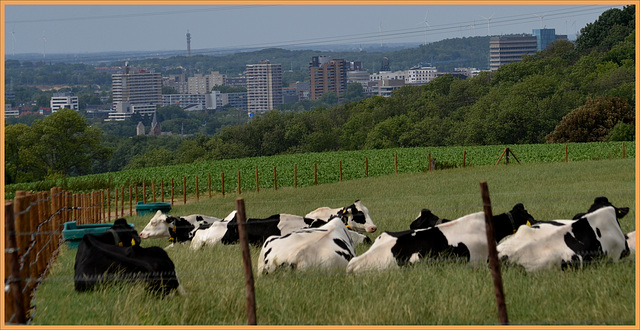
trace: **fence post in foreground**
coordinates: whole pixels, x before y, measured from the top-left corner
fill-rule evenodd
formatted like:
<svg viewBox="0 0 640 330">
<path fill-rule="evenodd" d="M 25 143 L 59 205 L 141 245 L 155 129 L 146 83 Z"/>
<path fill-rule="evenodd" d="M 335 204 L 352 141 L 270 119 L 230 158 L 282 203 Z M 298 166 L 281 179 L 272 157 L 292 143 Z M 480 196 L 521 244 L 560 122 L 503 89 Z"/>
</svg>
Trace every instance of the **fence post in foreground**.
<svg viewBox="0 0 640 330">
<path fill-rule="evenodd" d="M 568 161 L 568 147 L 565 143 L 565 163 L 569 162 Z"/>
<path fill-rule="evenodd" d="M 314 185 L 318 186 L 316 185 L 318 184 L 317 177 L 317 163 L 314 163 Z"/>
<path fill-rule="evenodd" d="M 486 229 L 489 257 L 489 261 L 494 284 L 499 320 L 502 325 L 509 325 L 501 275 L 497 252 L 494 228 L 493 227 L 493 218 L 487 183 L 486 181 L 482 181 L 480 184 L 483 203 L 485 216 Z"/>
<path fill-rule="evenodd" d="M 26 312 L 24 308 L 24 297 L 22 293 L 22 280 L 20 274 L 20 266 L 14 219 L 14 205 L 10 202 L 5 202 L 5 234 L 6 240 L 5 261 L 9 267 L 6 281 L 9 287 L 9 291 L 6 296 L 11 296 L 11 304 L 5 307 L 5 322 L 11 324 L 26 324 Z"/>
<path fill-rule="evenodd" d="M 243 262 L 245 275 L 246 297 L 246 304 L 248 325 L 257 325 L 256 316 L 256 308 L 254 283 L 249 246 L 245 221 L 246 217 L 244 199 L 239 197 L 236 201 L 239 240 L 242 250 Z"/>
<path fill-rule="evenodd" d="M 259 192 L 259 177 L 258 168 L 255 169 L 256 185 L 256 192 Z"/>
<path fill-rule="evenodd" d="M 241 193 L 241 171 L 238 171 L 238 182 L 237 189 L 239 196 Z"/>
</svg>

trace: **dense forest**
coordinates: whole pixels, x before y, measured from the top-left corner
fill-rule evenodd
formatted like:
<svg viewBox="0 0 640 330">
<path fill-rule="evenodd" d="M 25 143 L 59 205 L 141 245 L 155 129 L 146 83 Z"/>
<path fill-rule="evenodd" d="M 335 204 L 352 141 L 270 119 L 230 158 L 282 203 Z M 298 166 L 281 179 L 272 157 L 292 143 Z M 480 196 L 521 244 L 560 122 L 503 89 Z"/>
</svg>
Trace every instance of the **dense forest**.
<svg viewBox="0 0 640 330">
<path fill-rule="evenodd" d="M 38 161 L 36 154 L 29 156 L 38 143 L 36 138 L 31 138 L 32 144 L 10 145 L 10 141 L 20 141 L 20 135 L 30 130 L 25 124 L 18 129 L 7 128 L 7 183 L 42 179 L 46 177 L 154 166 L 218 159 L 271 155 L 289 153 L 398 147 L 573 142 L 635 139 L 635 6 L 628 6 L 623 9 L 611 9 L 603 13 L 598 20 L 583 28 L 576 42 L 558 41 L 546 49 L 517 63 L 506 65 L 494 72 L 484 72 L 476 77 L 464 80 L 447 75 L 423 86 L 406 86 L 395 91 L 390 98 L 373 97 L 338 105 L 317 104 L 309 111 L 280 110 L 272 111 L 241 124 L 234 124 L 234 113 L 229 109 L 225 121 L 213 132 L 201 132 L 190 137 L 170 136 L 143 136 L 125 139 L 103 138 L 90 167 L 84 160 L 83 168 L 47 170 L 47 166 L 42 166 L 37 177 L 20 174 Z M 182 113 L 174 109 L 158 112 L 167 121 L 180 119 Z M 85 121 L 86 128 L 93 136 L 95 128 Z M 170 127 L 170 121 L 161 123 Z"/>
</svg>

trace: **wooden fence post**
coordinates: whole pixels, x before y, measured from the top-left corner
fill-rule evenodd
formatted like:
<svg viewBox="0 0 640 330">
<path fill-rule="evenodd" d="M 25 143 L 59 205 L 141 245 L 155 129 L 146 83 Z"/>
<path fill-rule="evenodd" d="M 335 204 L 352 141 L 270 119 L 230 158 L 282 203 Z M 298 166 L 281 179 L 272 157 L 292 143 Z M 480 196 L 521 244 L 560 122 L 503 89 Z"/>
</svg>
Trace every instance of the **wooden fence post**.
<svg viewBox="0 0 640 330">
<path fill-rule="evenodd" d="M 240 196 L 241 193 L 241 173 L 242 172 L 238 171 L 238 180 L 237 191 Z"/>
<path fill-rule="evenodd" d="M 171 204 L 173 207 L 174 201 L 174 179 L 172 176 L 171 181 Z"/>
<path fill-rule="evenodd" d="M 133 186 L 129 185 L 129 215 L 132 216 L 133 216 L 132 205 L 132 187 Z"/>
<path fill-rule="evenodd" d="M 565 163 L 569 162 L 568 161 L 568 147 L 565 143 Z"/>
<path fill-rule="evenodd" d="M 278 189 L 277 182 L 277 173 L 276 166 L 273 167 L 274 179 L 274 189 L 276 190 Z"/>
<path fill-rule="evenodd" d="M 223 198 L 225 195 L 225 183 L 224 172 L 222 172 L 221 175 L 221 191 Z"/>
<path fill-rule="evenodd" d="M 155 180 L 153 180 L 152 183 L 152 202 L 156 203 L 156 195 Z"/>
<path fill-rule="evenodd" d="M 111 219 L 111 211 L 110 190 L 108 187 L 107 192 L 107 202 L 108 216 L 109 222 Z M 116 212 L 116 219 L 117 217 L 117 210 Z M 116 205 L 116 210 L 117 208 L 117 203 Z M 117 196 L 117 193 L 116 191 L 116 195 Z M 116 199 L 118 198 L 116 197 Z"/>
<path fill-rule="evenodd" d="M 339 162 L 339 180 L 342 181 L 343 181 L 342 163 L 341 159 Z"/>
<path fill-rule="evenodd" d="M 186 184 L 186 176 L 183 176 L 183 204 L 186 204 L 187 199 Z"/>
<path fill-rule="evenodd" d="M 465 168 L 466 162 L 466 156 L 467 152 L 468 151 L 464 150 L 463 155 L 463 168 Z"/>
<path fill-rule="evenodd" d="M 19 253 L 20 247 L 17 242 L 14 213 L 14 209 L 17 209 L 12 202 L 5 202 L 5 217 L 4 221 L 5 229 L 6 248 L 5 253 L 5 273 L 7 277 L 5 284 L 9 286 L 9 291 L 5 297 L 5 323 L 14 324 L 26 324 L 26 311 L 24 308 L 24 297 L 22 293 L 23 282 L 20 273 Z M 11 303 L 7 304 L 7 297 L 10 297 Z"/>
<path fill-rule="evenodd" d="M 115 204 L 115 217 L 117 220 L 118 216 L 118 201 L 119 197 L 118 199 L 118 190 L 116 187 L 115 192 L 115 196 L 114 200 Z M 109 212 L 110 210 L 110 206 L 108 201 L 107 205 L 108 203 Z M 110 217 L 109 220 L 110 222 Z"/>
<path fill-rule="evenodd" d="M 166 201 L 164 199 L 164 186 L 163 179 L 161 179 L 160 187 L 161 193 L 161 202 L 162 202 Z"/>
<path fill-rule="evenodd" d="M 480 184 L 483 203 L 485 216 L 486 230 L 486 235 L 488 244 L 489 260 L 493 280 L 497 304 L 499 320 L 502 325 L 509 325 L 501 275 L 497 252 L 494 228 L 493 227 L 493 218 L 490 198 L 486 181 L 482 181 Z"/>
<path fill-rule="evenodd" d="M 143 203 L 146 204 L 146 183 L 147 182 L 143 181 L 142 186 L 143 191 L 142 195 Z"/>
<path fill-rule="evenodd" d="M 244 201 L 241 197 L 236 200 L 239 240 L 242 249 L 243 263 L 245 275 L 246 299 L 246 304 L 248 325 L 257 325 L 256 314 L 256 307 L 254 283 L 248 239 L 246 226 L 245 222 L 246 216 Z"/>
<path fill-rule="evenodd" d="M 125 197 L 124 186 L 120 188 L 121 190 L 121 214 L 124 218 L 124 211 Z"/>
<path fill-rule="evenodd" d="M 259 177 L 258 168 L 256 168 L 255 171 L 256 187 L 256 192 L 259 192 Z"/>
<path fill-rule="evenodd" d="M 297 163 L 294 163 L 294 188 L 297 188 Z"/>
<path fill-rule="evenodd" d="M 211 181 L 211 174 L 208 174 L 208 186 L 209 198 L 212 198 Z"/>
</svg>

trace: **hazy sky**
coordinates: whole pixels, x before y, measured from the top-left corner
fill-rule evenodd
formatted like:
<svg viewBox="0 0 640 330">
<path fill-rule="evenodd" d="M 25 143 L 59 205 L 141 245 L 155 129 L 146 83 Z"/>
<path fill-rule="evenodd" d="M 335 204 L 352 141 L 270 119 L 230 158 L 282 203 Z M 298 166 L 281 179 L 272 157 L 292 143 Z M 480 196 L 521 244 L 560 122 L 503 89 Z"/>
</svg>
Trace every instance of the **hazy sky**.
<svg viewBox="0 0 640 330">
<path fill-rule="evenodd" d="M 4 2 L 4 37 L 5 54 L 20 53 L 85 53 L 107 51 L 153 51 L 186 49 L 186 32 L 191 32 L 191 54 L 197 54 L 199 49 L 216 48 L 240 48 L 247 49 L 295 45 L 388 43 L 397 42 L 431 42 L 449 38 L 520 33 L 530 33 L 537 28 L 556 28 L 556 34 L 568 34 L 571 39 L 584 26 L 595 21 L 601 13 L 611 8 L 622 8 L 622 5 L 481 5 L 349 5 L 107 5 L 8 5 Z"/>
</svg>

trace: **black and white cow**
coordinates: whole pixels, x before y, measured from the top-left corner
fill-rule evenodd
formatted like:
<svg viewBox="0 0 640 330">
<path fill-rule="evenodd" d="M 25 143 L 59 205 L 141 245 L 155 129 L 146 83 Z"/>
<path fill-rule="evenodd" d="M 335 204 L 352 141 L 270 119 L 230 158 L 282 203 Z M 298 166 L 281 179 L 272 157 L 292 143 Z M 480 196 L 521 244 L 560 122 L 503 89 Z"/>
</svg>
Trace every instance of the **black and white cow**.
<svg viewBox="0 0 640 330">
<path fill-rule="evenodd" d="M 455 220 L 428 228 L 403 231 L 399 232 L 383 232 L 365 253 L 352 259 L 348 264 L 347 271 L 352 272 L 361 272 L 371 270 L 379 270 L 389 268 L 396 268 L 409 264 L 413 264 L 423 259 L 455 258 L 468 261 L 474 264 L 486 263 L 488 256 L 488 249 L 486 231 L 485 212 L 479 212 L 464 216 Z M 493 216 L 493 224 L 496 242 L 511 234 L 519 227 L 534 220 L 521 203 L 517 203 L 509 212 Z"/>
<path fill-rule="evenodd" d="M 163 213 L 161 211 L 157 211 L 140 233 L 140 237 L 145 239 L 150 238 L 161 238 L 165 237 L 167 238 L 171 237 L 171 231 L 174 227 L 173 221 L 176 218 Z M 180 217 L 188 222 L 196 228 L 197 228 L 202 224 L 206 224 L 221 221 L 219 218 L 197 214 L 192 214 L 184 217 Z"/>
<path fill-rule="evenodd" d="M 600 208 L 608 206 L 614 207 L 617 219 L 620 219 L 627 215 L 629 211 L 629 207 L 623 207 L 619 208 L 614 206 L 608 199 L 607 197 L 603 196 L 599 196 L 594 199 L 594 201 L 586 213 L 579 213 L 574 216 L 572 220 L 577 220 L 583 217 L 585 214 L 590 213 Z"/>
<path fill-rule="evenodd" d="M 581 267 L 585 263 L 601 259 L 608 259 L 616 261 L 629 253 L 626 238 L 620 227 L 617 218 L 617 209 L 613 206 L 604 206 L 584 215 L 576 220 L 559 220 L 538 222 L 530 227 L 521 226 L 515 234 L 501 242 L 497 247 L 498 253 L 500 258 L 512 264 L 521 265 L 529 272 L 552 268 L 565 268 L 572 265 Z"/>
<path fill-rule="evenodd" d="M 631 254 L 635 254 L 636 246 L 636 239 L 635 230 L 631 232 L 630 232 L 625 235 L 627 239 L 626 238 L 627 245 L 629 249 L 629 253 Z"/>
<path fill-rule="evenodd" d="M 320 207 L 304 216 L 305 218 L 316 219 L 321 219 L 327 221 L 334 215 L 342 217 L 347 216 L 346 224 L 348 228 L 360 233 L 372 233 L 377 230 L 377 226 L 374 224 L 369 215 L 369 210 L 363 205 L 361 201 L 357 200 L 352 204 L 346 207 L 340 208 Z"/>
<path fill-rule="evenodd" d="M 271 273 L 281 267 L 290 267 L 297 270 L 304 270 L 314 268 L 330 268 L 345 269 L 349 262 L 355 255 L 354 246 L 346 227 L 340 218 L 335 217 L 322 226 L 315 228 L 304 228 L 282 236 L 271 236 L 263 244 L 258 261 L 258 275 Z"/>
<path fill-rule="evenodd" d="M 435 215 L 428 209 L 422 209 L 419 215 L 410 225 L 410 229 L 423 229 L 433 227 L 442 223 L 450 222 L 451 220 L 446 219 L 442 219 Z"/>
<path fill-rule="evenodd" d="M 135 242 L 134 236 L 139 240 L 138 233 L 132 227 L 126 235 L 123 229 L 118 234 L 124 246 L 118 246 L 114 239 L 115 236 L 110 233 L 103 233 L 98 235 L 86 234 L 80 243 L 76 255 L 74 267 L 74 284 L 75 290 L 80 292 L 92 290 L 99 284 L 104 282 L 137 280 L 146 282 L 150 290 L 155 293 L 167 294 L 175 290 L 180 294 L 186 294 L 178 280 L 173 262 L 162 248 L 156 247 L 143 248 Z M 136 244 L 128 246 L 127 242 Z"/>
</svg>

